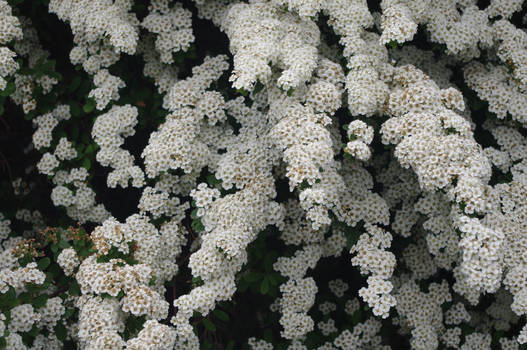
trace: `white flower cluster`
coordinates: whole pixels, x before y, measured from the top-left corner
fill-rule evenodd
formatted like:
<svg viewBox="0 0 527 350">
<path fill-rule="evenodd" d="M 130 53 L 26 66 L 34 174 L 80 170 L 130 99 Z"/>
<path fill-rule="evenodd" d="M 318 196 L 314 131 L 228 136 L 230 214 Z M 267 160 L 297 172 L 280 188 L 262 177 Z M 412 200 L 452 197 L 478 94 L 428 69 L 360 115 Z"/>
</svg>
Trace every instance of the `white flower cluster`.
<svg viewBox="0 0 527 350">
<path fill-rule="evenodd" d="M 458 55 L 462 59 L 469 59 L 479 56 L 480 52 L 478 45 L 484 48 L 492 46 L 493 37 L 488 14 L 470 1 L 462 3 L 447 0 L 443 2 L 403 0 L 383 0 L 382 5 L 382 33 L 381 40 L 382 44 L 393 42 L 401 44 L 412 39 L 417 30 L 417 24 L 426 24 L 426 28 L 430 34 L 430 41 L 446 45 L 447 54 Z"/>
<path fill-rule="evenodd" d="M 111 45 L 113 50 L 130 54 L 135 53 L 135 46 L 138 39 L 138 21 L 133 13 L 129 12 L 132 6 L 132 2 L 128 0 L 114 2 L 102 0 L 92 1 L 73 1 L 69 0 L 63 1 L 55 0 L 51 0 L 49 4 L 49 11 L 56 14 L 61 20 L 69 22 L 75 37 L 74 40 L 80 47 L 94 51 L 96 44 L 102 44 L 107 39 L 106 45 Z M 97 58 L 102 60 L 102 56 Z"/>
<path fill-rule="evenodd" d="M 277 86 L 286 91 L 297 88 L 301 84 L 309 80 L 317 64 L 318 57 L 316 48 L 320 41 L 320 31 L 314 22 L 305 18 L 300 18 L 294 13 L 285 11 L 274 3 L 258 2 L 252 2 L 248 4 L 232 4 L 213 18 L 229 38 L 231 51 L 234 56 L 234 68 L 230 79 L 236 89 L 253 90 L 257 81 L 267 86 L 273 74 L 273 69 L 281 71 L 280 76 L 276 82 Z"/>
<path fill-rule="evenodd" d="M 284 329 L 281 334 L 284 338 L 291 339 L 298 339 L 314 329 L 314 321 L 307 313 L 314 303 L 317 290 L 316 282 L 310 277 L 295 280 L 291 279 L 279 287 L 282 294 L 280 302 L 282 316 L 280 322 Z"/>
<path fill-rule="evenodd" d="M 38 117 L 33 120 L 33 123 L 39 126 L 33 135 L 33 144 L 37 149 L 46 147 L 50 147 L 52 139 L 52 135 L 53 129 L 57 126 L 59 122 L 52 114 L 53 113 L 49 113 Z"/>
<path fill-rule="evenodd" d="M 52 171 L 54 187 L 51 194 L 51 198 L 55 206 L 65 206 L 69 216 L 82 223 L 89 221 L 96 222 L 103 222 L 110 214 L 105 208 L 103 204 L 97 204 L 95 200 L 95 192 L 88 186 L 86 181 L 88 176 L 88 171 L 84 168 L 73 168 L 68 171 L 64 170 Z M 46 153 L 42 159 L 48 162 L 56 161 L 57 163 L 53 168 L 59 165 L 57 158 L 52 158 L 50 153 Z"/>
<path fill-rule="evenodd" d="M 94 75 L 93 80 L 94 84 L 96 87 L 95 89 L 91 90 L 88 96 L 92 98 L 96 101 L 96 107 L 98 110 L 102 110 L 108 105 L 111 100 L 119 100 L 119 89 L 125 87 L 124 81 L 118 77 L 110 74 L 107 69 L 101 69 Z"/>
<path fill-rule="evenodd" d="M 149 6 L 150 13 L 141 21 L 141 26 L 153 33 L 157 34 L 155 42 L 155 48 L 159 54 L 161 62 L 169 64 L 174 62 L 173 54 L 179 51 L 187 51 L 194 40 L 194 36 L 192 30 L 191 12 L 178 4 L 171 6 L 168 0 L 154 0 Z"/>
<path fill-rule="evenodd" d="M 69 59 L 93 76 L 94 89 L 88 95 L 103 113 L 96 118 L 91 131 L 98 163 L 111 168 L 106 185 L 139 188 L 138 212 L 121 223 L 96 200 L 96 192 L 88 185 L 90 162 L 81 169 L 69 166 L 89 152 L 71 136 L 53 137 L 71 115 L 67 104 L 32 119 L 36 129 L 31 140 L 35 149 L 44 153 L 35 168 L 53 182 L 51 201 L 75 221 L 101 223 L 89 235 L 96 253 L 77 253 L 76 248 L 63 248 L 55 261 L 67 277 L 79 284 L 82 296 L 63 299 L 52 287 L 45 305 L 36 307 L 23 300 L 11 309 L 9 318 L 0 313 L 0 330 L 9 349 L 27 349 L 23 337 L 36 327 L 41 331 L 30 350 L 61 347 L 54 331 L 73 304 L 79 321 L 67 323 L 67 337 L 84 349 L 160 349 L 197 350 L 203 345 L 193 320 L 207 316 L 220 302 L 231 300 L 245 275 L 244 265 L 250 261 L 250 245 L 272 226 L 279 252 L 272 262 L 273 289 L 271 311 L 279 313 L 280 335 L 288 340 L 288 350 L 307 350 L 314 339 L 322 339 L 316 350 L 389 349 L 381 335 L 386 325 L 408 339 L 411 349 L 489 349 L 499 342 L 503 349 L 516 349 L 527 340 L 527 325 L 519 324 L 527 311 L 527 165 L 527 35 L 513 15 L 524 7 L 519 0 L 491 0 L 487 7 L 474 0 L 454 1 L 382 0 L 379 12 L 371 13 L 366 0 L 254 0 L 232 3 L 222 0 L 196 0 L 199 17 L 210 19 L 228 36 L 233 62 L 230 72 L 228 55 L 207 56 L 201 65 L 176 67 L 194 42 L 192 10 L 166 0 L 153 0 L 140 16 L 132 12 L 132 0 L 50 0 L 48 10 L 70 24 L 75 40 Z M 32 69 L 47 59 L 28 18 L 14 18 L 6 1 L 0 0 L 0 71 L 0 91 L 11 81 L 16 85 L 11 99 L 27 113 L 36 107 L 35 85 L 48 94 L 57 81 L 53 76 L 16 74 L 15 51 Z M 163 101 L 155 118 L 162 119 L 141 153 L 145 168 L 124 145 L 134 140 L 140 117 L 137 107 L 118 101 L 126 79 L 110 74 L 121 53 L 142 55 L 145 63 L 143 74 L 152 79 Z M 29 284 L 43 285 L 47 275 L 33 263 L 21 267 L 13 252 L 22 237 L 11 238 L 11 217 L 0 213 L 0 293 L 23 294 Z M 14 215 L 33 229 L 21 229 L 23 237 L 31 237 L 45 224 L 39 211 L 20 210 Z M 193 287 L 185 294 L 165 289 L 187 260 Z M 356 270 L 336 268 L 319 284 L 317 268 L 341 256 Z M 435 51 L 423 51 L 420 45 L 394 48 L 414 38 L 420 24 L 426 27 L 425 38 Z M 270 350 L 274 344 L 252 337 L 247 342 L 252 349 Z M 128 321 L 145 319 L 143 326 L 129 334 Z M 30 194 L 20 178 L 13 182 L 16 192 Z M 361 285 L 348 282 L 358 274 L 369 275 Z M 279 274 L 285 281 L 278 285 L 274 277 Z M 173 307 L 165 299 L 172 293 Z M 189 255 L 177 259 L 184 249 Z"/>
<path fill-rule="evenodd" d="M 374 131 L 372 127 L 360 120 L 355 120 L 349 124 L 348 127 L 347 133 L 350 140 L 344 149 L 344 151 L 352 156 L 357 159 L 363 161 L 367 161 L 371 155 L 371 151 L 368 145 L 372 142 L 373 138 Z"/>
<path fill-rule="evenodd" d="M 22 39 L 23 34 L 18 19 L 12 15 L 12 10 L 6 0 L 0 0 L 0 46 L 0 71 L 0 90 L 5 90 L 7 83 L 6 78 L 12 75 L 17 71 L 19 67 L 18 63 L 14 59 L 16 53 L 7 47 L 3 46 L 15 39 Z"/>
<path fill-rule="evenodd" d="M 142 157 L 144 158 L 147 176 L 152 178 L 171 169 L 181 169 L 186 173 L 198 172 L 207 164 L 209 151 L 206 144 L 202 142 L 198 136 L 202 122 L 205 118 L 209 117 L 212 123 L 226 118 L 222 108 L 225 104 L 222 97 L 206 90 L 213 81 L 217 80 L 228 67 L 225 56 L 207 57 L 202 65 L 194 68 L 192 77 L 175 83 L 170 89 L 165 97 L 163 106 L 171 112 L 164 123 L 160 125 L 159 129 L 151 134 L 149 143 L 143 150 Z"/>
<path fill-rule="evenodd" d="M 178 68 L 176 65 L 169 65 L 165 64 L 161 61 L 160 57 L 155 48 L 154 37 L 146 37 L 138 42 L 137 50 L 139 54 L 142 54 L 145 62 L 143 73 L 145 76 L 153 79 L 155 84 L 158 88 L 158 92 L 161 94 L 167 92 L 174 84 L 177 80 Z"/>
<path fill-rule="evenodd" d="M 110 215 L 102 204 L 95 204 L 95 192 L 87 185 L 86 180 L 89 174 L 85 168 L 73 168 L 68 171 L 64 166 L 59 169 L 60 163 L 77 157 L 77 153 L 72 144 L 67 138 L 61 137 L 53 152 L 45 152 L 41 159 L 37 164 L 37 168 L 40 173 L 50 176 L 55 186 L 52 191 L 51 196 L 54 205 L 66 207 L 69 216 L 83 223 L 87 221 L 101 222 Z M 68 105 L 59 105 L 50 113 L 37 117 L 34 122 L 38 127 L 33 136 L 33 143 L 36 148 L 45 148 L 51 150 L 53 129 L 58 125 L 60 121 L 71 119 L 70 110 Z"/>
<path fill-rule="evenodd" d="M 35 97 L 36 87 L 40 87 L 42 95 L 50 93 L 54 85 L 58 83 L 58 79 L 47 74 L 37 73 L 36 71 L 30 74 L 21 74 L 17 73 L 14 75 L 15 91 L 10 95 L 10 99 L 16 104 L 22 106 L 24 113 L 28 113 L 36 108 L 37 104 Z M 15 41 L 14 45 L 14 49 L 17 55 L 27 60 L 27 64 L 29 68 L 39 70 L 37 65 L 42 61 L 52 70 L 54 70 L 54 63 L 48 60 L 49 52 L 43 49 L 39 41 L 37 31 L 33 26 L 31 20 L 26 17 L 19 17 L 19 21 L 23 32 L 23 37 Z"/>
<path fill-rule="evenodd" d="M 189 263 L 193 276 L 202 278 L 204 284 L 195 288 L 188 294 L 180 297 L 173 302 L 179 310 L 171 322 L 176 325 L 180 341 L 187 340 L 195 345 L 197 341 L 188 320 L 195 310 L 205 315 L 213 309 L 216 301 L 229 300 L 236 289 L 234 281 L 235 274 L 239 271 L 247 259 L 246 246 L 255 239 L 258 232 L 269 224 L 279 224 L 281 218 L 279 205 L 269 199 L 264 186 L 269 186 L 264 177 L 267 174 L 260 174 L 261 180 L 249 184 L 242 190 L 214 201 L 201 219 L 208 234 L 202 235 L 201 248 L 190 256 Z"/>
<path fill-rule="evenodd" d="M 347 350 L 355 350 L 373 348 L 381 350 L 386 350 L 391 348 L 389 346 L 381 345 L 381 338 L 379 334 L 381 323 L 377 320 L 371 318 L 366 321 L 358 324 L 353 327 L 353 331 L 351 332 L 347 329 L 343 330 L 334 340 L 333 343 L 338 349 Z M 335 349 L 334 347 L 330 347 L 331 350 Z"/>
<path fill-rule="evenodd" d="M 276 123 L 271 130 L 270 136 L 275 144 L 283 153 L 283 158 L 287 165 L 287 171 L 286 175 L 289 180 L 289 186 L 291 191 L 296 188 L 300 189 L 301 193 L 299 197 L 302 208 L 307 211 L 307 215 L 315 230 L 330 223 L 329 210 L 340 204 L 340 192 L 344 192 L 344 183 L 338 171 L 338 164 L 334 159 L 334 143 L 328 128 L 332 121 L 328 114 L 333 113 L 340 105 L 340 93 L 343 77 L 342 71 L 335 68 L 333 63 L 327 60 L 321 60 L 321 66 L 313 85 L 308 85 L 309 92 L 314 87 L 322 83 L 331 88 L 335 92 L 329 98 L 321 99 L 315 104 L 308 100 L 304 103 L 296 94 L 291 97 L 274 87 L 268 92 L 268 96 L 272 120 Z"/>
<path fill-rule="evenodd" d="M 89 96 L 94 98 L 97 103 L 97 109 L 102 110 L 111 101 L 119 98 L 118 89 L 124 87 L 124 82 L 118 77 L 112 75 L 105 69 L 119 60 L 120 53 L 135 54 L 139 36 L 139 22 L 134 13 L 130 12 L 133 2 L 129 0 L 114 1 L 100 0 L 67 1 L 57 0 L 50 0 L 49 5 L 49 11 L 56 14 L 61 20 L 69 22 L 74 38 L 75 45 L 70 52 L 70 59 L 73 64 L 81 64 L 86 72 L 94 75 L 94 81 L 96 88 L 90 92 Z"/>
<path fill-rule="evenodd" d="M 117 332 L 122 332 L 127 315 L 146 316 L 148 320 L 137 336 L 126 342 L 126 348 L 139 349 L 146 344 L 161 349 L 172 349 L 176 336 L 174 329 L 154 321 L 166 319 L 169 306 L 163 296 L 165 291 L 164 283 L 177 273 L 178 267 L 174 261 L 181 251 L 181 247 L 187 240 L 182 236 L 178 224 L 168 223 L 158 231 L 144 216 L 132 215 L 123 225 L 113 218 L 108 219 L 94 230 L 91 237 L 97 252 L 82 261 L 75 276 L 83 294 L 76 303 L 80 310 L 78 338 L 89 349 L 98 349 L 101 344 L 124 347 L 125 342 Z M 131 265 L 122 259 L 111 259 L 107 262 L 98 262 L 99 258 L 109 253 L 112 248 L 131 257 L 139 263 Z M 100 294 L 107 294 L 121 299 L 102 299 Z M 66 256 L 58 260 L 67 260 Z"/>
<path fill-rule="evenodd" d="M 137 108 L 130 105 L 120 106 L 115 105 L 107 112 L 97 117 L 93 125 L 92 132 L 92 136 L 94 140 L 100 148 L 96 155 L 96 159 L 101 165 L 110 167 L 114 169 L 108 174 L 107 183 L 108 187 L 114 188 L 118 185 L 124 188 L 128 186 L 129 181 L 131 178 L 133 187 L 143 187 L 145 183 L 144 174 L 141 168 L 134 164 L 134 157 L 130 152 L 120 147 L 124 144 L 124 138 L 134 136 L 138 113 Z"/>
<path fill-rule="evenodd" d="M 42 349 L 58 349 L 63 345 L 56 337 L 53 329 L 65 313 L 64 301 L 59 297 L 54 297 L 44 294 L 39 295 L 37 299 L 44 300 L 43 304 L 36 306 L 32 305 L 34 299 L 30 299 L 29 302 L 16 301 L 32 288 L 43 286 L 47 278 L 46 274 L 37 267 L 37 263 L 33 262 L 21 267 L 15 252 L 23 241 L 22 237 L 3 239 L 0 248 L 0 296 L 4 302 L 4 306 L 0 315 L 0 333 L 4 334 L 9 333 L 5 338 L 7 346 L 11 349 L 33 350 Z M 35 329 L 40 333 L 35 340 L 32 347 L 28 347 L 22 340 L 22 336 Z M 17 215 L 16 220 L 30 221 L 24 214 L 29 214 L 29 210 L 20 210 L 21 215 Z M 9 220 L 2 220 L 2 228 L 7 232 L 6 236 L 10 234 Z M 0 218 L 4 218 L 4 214 L 0 214 Z M 51 288 L 47 293 L 54 292 Z M 48 336 L 44 335 L 47 330 Z"/>
<path fill-rule="evenodd" d="M 442 304 L 451 300 L 451 295 L 448 289 L 448 284 L 444 280 L 442 284 L 432 283 L 429 286 L 429 292 L 425 294 L 419 290 L 419 288 L 414 281 L 408 281 L 400 286 L 396 294 L 397 304 L 396 309 L 401 318 L 401 322 L 406 324 L 406 326 L 411 328 L 412 337 L 411 342 L 412 348 L 417 350 L 432 349 L 436 349 L 438 345 L 438 334 L 443 326 L 443 313 L 441 309 Z"/>
<path fill-rule="evenodd" d="M 57 258 L 57 262 L 67 276 L 72 275 L 75 270 L 80 264 L 79 258 L 76 252 L 73 248 L 66 248 L 59 254 Z"/>
<path fill-rule="evenodd" d="M 366 224 L 366 232 L 361 235 L 358 241 L 351 249 L 351 253 L 357 253 L 352 259 L 352 265 L 360 267 L 361 274 L 372 273 L 368 280 L 368 286 L 359 290 L 359 294 L 364 301 L 372 308 L 374 315 L 384 318 L 388 317 L 390 308 L 396 305 L 396 300 L 390 293 L 393 288 L 392 283 L 388 280 L 391 276 L 395 268 L 396 260 L 394 254 L 385 250 L 391 246 L 392 235 L 376 225 Z"/>
<path fill-rule="evenodd" d="M 31 263 L 22 268 L 15 268 L 18 264 L 16 258 L 13 254 L 12 249 L 6 249 L 2 251 L 2 268 L 0 271 L 0 292 L 5 293 L 10 286 L 21 292 L 27 283 L 39 284 L 43 284 L 46 277 L 44 273 L 37 269 L 36 263 Z"/>
</svg>

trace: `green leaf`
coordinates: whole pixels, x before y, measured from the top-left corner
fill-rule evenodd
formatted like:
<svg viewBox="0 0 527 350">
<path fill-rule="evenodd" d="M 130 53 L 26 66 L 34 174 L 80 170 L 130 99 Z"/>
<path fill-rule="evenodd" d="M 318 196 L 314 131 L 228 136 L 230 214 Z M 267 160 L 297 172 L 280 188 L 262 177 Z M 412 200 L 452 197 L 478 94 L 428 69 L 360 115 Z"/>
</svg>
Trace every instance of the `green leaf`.
<svg viewBox="0 0 527 350">
<path fill-rule="evenodd" d="M 263 280 L 260 286 L 260 290 L 261 294 L 267 294 L 269 291 L 269 281 L 267 277 L 267 275 Z"/>
<path fill-rule="evenodd" d="M 198 286 L 200 286 L 204 284 L 204 282 L 201 278 L 201 277 L 197 276 L 199 277 L 193 277 L 192 280 L 192 284 Z"/>
<path fill-rule="evenodd" d="M 264 87 L 264 85 L 258 80 L 255 85 L 254 90 L 253 88 L 253 93 L 255 93 L 255 94 L 261 91 Z"/>
<path fill-rule="evenodd" d="M 45 306 L 47 302 L 48 298 L 48 296 L 44 294 L 42 294 L 33 299 L 32 303 L 33 307 L 37 309 Z"/>
<path fill-rule="evenodd" d="M 84 153 L 88 155 L 91 155 L 97 148 L 97 146 L 96 145 L 92 143 L 93 144 L 89 144 L 86 148 Z"/>
<path fill-rule="evenodd" d="M 68 290 L 68 293 L 71 295 L 80 295 L 80 287 L 76 281 L 73 281 Z"/>
<path fill-rule="evenodd" d="M 262 280 L 262 274 L 255 272 L 250 272 L 245 275 L 244 274 L 244 278 L 247 282 L 252 283 L 259 281 L 261 278 Z"/>
<path fill-rule="evenodd" d="M 264 334 L 263 339 L 268 342 L 271 343 L 273 343 L 273 339 L 272 330 L 270 329 L 266 329 L 264 332 Z"/>
<path fill-rule="evenodd" d="M 225 312 L 219 309 L 217 309 L 213 311 L 214 316 L 215 316 L 219 319 L 223 321 L 229 321 L 229 315 Z"/>
<path fill-rule="evenodd" d="M 237 89 L 236 91 L 243 96 L 247 96 L 248 94 L 248 93 L 245 89 L 241 88 L 242 89 Z"/>
<path fill-rule="evenodd" d="M 2 96 L 6 97 L 10 95 L 15 91 L 16 87 L 15 83 L 11 81 L 7 83 L 5 89 L 1 91 L 0 92 L 0 96 Z"/>
<path fill-rule="evenodd" d="M 50 265 L 51 261 L 49 257 L 45 257 L 41 259 L 37 262 L 37 268 L 42 271 L 43 271 Z"/>
<path fill-rule="evenodd" d="M 70 83 L 70 84 L 68 87 L 68 92 L 71 93 L 75 91 L 80 85 L 82 81 L 81 77 L 77 75 L 77 76 L 74 77 Z"/>
<path fill-rule="evenodd" d="M 88 170 L 90 169 L 91 165 L 91 160 L 89 158 L 85 158 L 83 161 L 82 166 L 83 167 Z"/>
<path fill-rule="evenodd" d="M 83 111 L 86 113 L 90 113 L 91 112 L 95 109 L 96 105 L 96 101 L 91 98 L 89 98 L 86 103 L 83 107 Z"/>
<path fill-rule="evenodd" d="M 75 308 L 67 308 L 64 314 L 63 313 L 63 318 L 66 319 L 67 319 L 72 316 L 75 312 Z"/>
<path fill-rule="evenodd" d="M 34 324 L 29 332 L 25 333 L 28 335 L 32 337 L 36 337 L 37 336 L 39 332 L 39 328 Z"/>
<path fill-rule="evenodd" d="M 78 139 L 80 132 L 80 130 L 78 124 L 74 124 L 72 129 L 71 136 L 71 140 L 76 141 Z"/>
<path fill-rule="evenodd" d="M 205 328 L 212 332 L 215 332 L 216 330 L 216 325 L 215 327 L 214 323 L 207 319 L 203 319 L 203 324 Z"/>
<path fill-rule="evenodd" d="M 155 275 L 150 279 L 149 284 L 150 286 L 154 286 L 156 282 L 157 277 Z"/>
<path fill-rule="evenodd" d="M 82 257 L 87 257 L 91 255 L 92 253 L 92 251 L 90 249 L 86 248 L 82 248 L 78 253 L 79 256 Z"/>
<path fill-rule="evenodd" d="M 70 248 L 70 244 L 65 240 L 61 240 L 58 242 L 58 246 L 63 249 Z"/>
<path fill-rule="evenodd" d="M 80 116 L 81 112 L 81 110 L 78 104 L 74 102 L 71 102 L 70 105 L 70 111 L 73 117 L 77 117 Z"/>
<path fill-rule="evenodd" d="M 234 348 L 235 343 L 232 339 L 231 342 L 230 340 L 225 348 L 225 350 L 233 350 Z"/>
<path fill-rule="evenodd" d="M 212 187 L 213 187 L 217 184 L 221 183 L 222 181 L 216 178 L 213 174 L 208 174 L 206 178 L 207 184 Z"/>
<path fill-rule="evenodd" d="M 52 59 L 47 61 L 41 65 L 43 66 L 41 67 L 44 72 L 52 72 L 54 69 L 56 62 L 56 61 Z"/>
<path fill-rule="evenodd" d="M 274 274 L 269 274 L 268 277 L 271 284 L 272 285 L 278 285 L 279 283 L 279 276 L 281 276 L 277 273 L 272 273 Z"/>
<path fill-rule="evenodd" d="M 66 328 L 63 324 L 59 323 L 54 327 L 55 333 L 55 334 L 58 340 L 62 341 L 66 340 L 67 334 L 67 330 Z"/>
<path fill-rule="evenodd" d="M 360 309 L 358 309 L 352 314 L 351 319 L 353 325 L 354 325 L 358 324 L 361 320 L 362 316 L 362 313 Z"/>
<path fill-rule="evenodd" d="M 194 231 L 198 232 L 202 232 L 204 230 L 204 226 L 201 221 L 201 219 L 196 219 L 192 221 L 191 226 Z"/>
</svg>

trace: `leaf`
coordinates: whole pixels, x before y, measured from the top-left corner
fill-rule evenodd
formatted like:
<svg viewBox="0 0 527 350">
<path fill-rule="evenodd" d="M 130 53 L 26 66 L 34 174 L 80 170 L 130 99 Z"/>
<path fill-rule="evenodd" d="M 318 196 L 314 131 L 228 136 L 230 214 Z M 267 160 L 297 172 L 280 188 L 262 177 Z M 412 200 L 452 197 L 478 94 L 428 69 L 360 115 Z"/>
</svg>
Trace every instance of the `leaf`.
<svg viewBox="0 0 527 350">
<path fill-rule="evenodd" d="M 91 255 L 93 253 L 89 250 L 91 249 L 86 248 L 82 248 L 78 253 L 79 256 L 82 257 L 87 257 Z"/>
<path fill-rule="evenodd" d="M 253 88 L 253 93 L 255 94 L 263 90 L 264 86 L 259 80 L 258 80 L 255 85 L 254 90 Z"/>
<path fill-rule="evenodd" d="M 204 230 L 204 226 L 201 221 L 201 219 L 196 219 L 192 221 L 191 226 L 194 231 L 198 232 L 202 232 Z"/>
<path fill-rule="evenodd" d="M 242 89 L 237 89 L 236 91 L 243 96 L 247 96 L 248 94 L 248 93 L 245 89 L 241 88 Z"/>
<path fill-rule="evenodd" d="M 42 271 L 43 271 L 50 265 L 51 261 L 49 257 L 45 257 L 41 259 L 37 262 L 37 268 Z"/>
<path fill-rule="evenodd" d="M 353 326 L 354 325 L 358 324 L 361 320 L 362 316 L 362 313 L 360 309 L 358 309 L 353 313 L 351 318 L 352 322 Z"/>
<path fill-rule="evenodd" d="M 213 311 L 214 316 L 215 316 L 219 319 L 223 321 L 229 321 L 229 315 L 225 312 L 219 309 L 217 309 Z"/>
<path fill-rule="evenodd" d="M 77 117 L 81 114 L 81 110 L 78 104 L 74 102 L 71 102 L 70 105 L 70 111 L 73 117 Z"/>
<path fill-rule="evenodd" d="M 212 332 L 215 332 L 216 330 L 216 326 L 211 321 L 207 319 L 203 319 L 203 324 L 205 328 Z"/>
<path fill-rule="evenodd" d="M 76 141 L 78 139 L 80 132 L 80 130 L 78 124 L 74 124 L 72 130 L 71 134 L 71 138 L 70 140 Z"/>
<path fill-rule="evenodd" d="M 80 85 L 82 81 L 81 77 L 79 76 L 75 76 L 73 80 L 71 81 L 69 86 L 68 87 L 68 92 L 71 93 L 75 91 Z"/>
<path fill-rule="evenodd" d="M 267 294 L 269 291 L 269 281 L 267 277 L 265 277 L 262 282 L 260 286 L 260 290 L 261 294 Z"/>
<path fill-rule="evenodd" d="M 216 178 L 213 174 L 208 174 L 206 178 L 207 184 L 212 187 L 213 187 L 217 184 L 221 183 L 222 181 Z"/>
<path fill-rule="evenodd" d="M 259 281 L 261 278 L 262 280 L 262 274 L 255 272 L 251 272 L 244 275 L 244 278 L 247 282 L 252 283 Z"/>
<path fill-rule="evenodd" d="M 212 344 L 206 340 L 204 340 L 201 347 L 202 350 L 213 350 L 213 348 L 214 348 Z"/>
<path fill-rule="evenodd" d="M 66 319 L 67 319 L 73 315 L 75 311 L 75 308 L 67 308 L 64 314 L 63 313 L 63 318 Z"/>
<path fill-rule="evenodd" d="M 50 59 L 52 60 L 48 60 L 44 63 L 43 63 L 41 67 L 44 72 L 48 73 L 53 71 L 56 63 L 56 60 Z"/>
<path fill-rule="evenodd" d="M 88 170 L 90 169 L 91 165 L 91 160 L 89 158 L 85 158 L 83 161 L 82 166 L 83 167 Z"/>
<path fill-rule="evenodd" d="M 271 284 L 272 285 L 278 285 L 279 283 L 279 274 L 277 273 L 272 273 L 274 274 L 269 274 L 268 277 Z"/>
<path fill-rule="evenodd" d="M 234 348 L 235 343 L 232 339 L 231 342 L 230 340 L 225 348 L 225 350 L 233 350 Z"/>
<path fill-rule="evenodd" d="M 68 290 L 68 293 L 72 295 L 80 295 L 80 287 L 76 281 L 73 281 Z"/>
<path fill-rule="evenodd" d="M 92 144 L 89 144 L 86 148 L 84 153 L 88 155 L 91 155 L 96 149 L 97 148 L 95 144 L 91 143 Z"/>
<path fill-rule="evenodd" d="M 39 332 L 39 328 L 34 324 L 29 332 L 27 332 L 27 336 L 28 335 L 32 337 L 36 337 L 37 336 Z"/>
<path fill-rule="evenodd" d="M 244 292 L 248 289 L 250 285 L 246 280 L 242 279 L 237 283 L 237 285 L 238 291 L 243 293 Z"/>
<path fill-rule="evenodd" d="M 83 111 L 86 113 L 90 113 L 91 112 L 95 109 L 96 103 L 92 98 L 89 98 L 86 103 L 83 107 Z"/>
<path fill-rule="evenodd" d="M 45 306 L 47 302 L 48 298 L 48 296 L 44 294 L 42 294 L 33 299 L 32 304 L 35 309 L 37 309 Z"/>
<path fill-rule="evenodd" d="M 269 343 L 273 343 L 273 339 L 272 330 L 270 329 L 266 329 L 264 332 L 264 334 L 263 339 Z"/>
<path fill-rule="evenodd" d="M 61 240 L 58 242 L 58 246 L 63 249 L 69 248 L 70 246 L 68 242 L 64 240 Z"/>
<path fill-rule="evenodd" d="M 67 330 L 66 328 L 63 324 L 59 323 L 54 327 L 55 333 L 55 334 L 58 340 L 62 341 L 66 340 L 67 334 Z"/>
<path fill-rule="evenodd" d="M 0 96 L 2 96 L 6 97 L 10 95 L 15 91 L 16 87 L 15 83 L 11 81 L 12 82 L 8 82 L 4 90 L 0 91 Z"/>
</svg>

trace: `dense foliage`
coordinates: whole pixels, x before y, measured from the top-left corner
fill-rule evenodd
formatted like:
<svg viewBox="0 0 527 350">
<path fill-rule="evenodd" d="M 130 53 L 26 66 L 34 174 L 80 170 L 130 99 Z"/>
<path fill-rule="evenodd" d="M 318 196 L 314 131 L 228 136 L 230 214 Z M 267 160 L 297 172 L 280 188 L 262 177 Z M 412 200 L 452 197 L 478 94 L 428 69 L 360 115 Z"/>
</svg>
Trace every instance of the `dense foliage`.
<svg viewBox="0 0 527 350">
<path fill-rule="evenodd" d="M 527 8 L 521 0 L 254 0 L 237 2 L 225 0 L 0 0 L 0 221 L 0 349 L 165 350 L 174 349 L 331 350 L 380 349 L 522 349 L 527 348 L 527 95 Z"/>
</svg>

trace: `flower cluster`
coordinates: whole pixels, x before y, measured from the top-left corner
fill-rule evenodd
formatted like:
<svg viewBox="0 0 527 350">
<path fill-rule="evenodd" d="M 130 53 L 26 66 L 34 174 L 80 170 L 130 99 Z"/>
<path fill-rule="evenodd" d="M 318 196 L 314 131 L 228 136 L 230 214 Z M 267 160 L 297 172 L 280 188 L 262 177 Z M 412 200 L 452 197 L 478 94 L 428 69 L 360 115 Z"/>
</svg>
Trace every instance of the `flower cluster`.
<svg viewBox="0 0 527 350">
<path fill-rule="evenodd" d="M 527 344 L 527 78 L 526 8 L 521 0 L 461 1 L 367 0 L 251 0 L 244 2 L 197 0 L 189 2 L 116 0 L 36 0 L 32 3 L 0 0 L 0 135 L 8 135 L 0 153 L 0 192 L 5 199 L 0 209 L 0 348 L 25 350 L 60 349 L 172 350 L 223 349 L 352 350 L 406 348 L 415 350 L 456 349 L 520 349 Z M 47 26 L 72 29 L 73 46 L 53 42 L 54 36 L 43 31 Z"/>
</svg>

